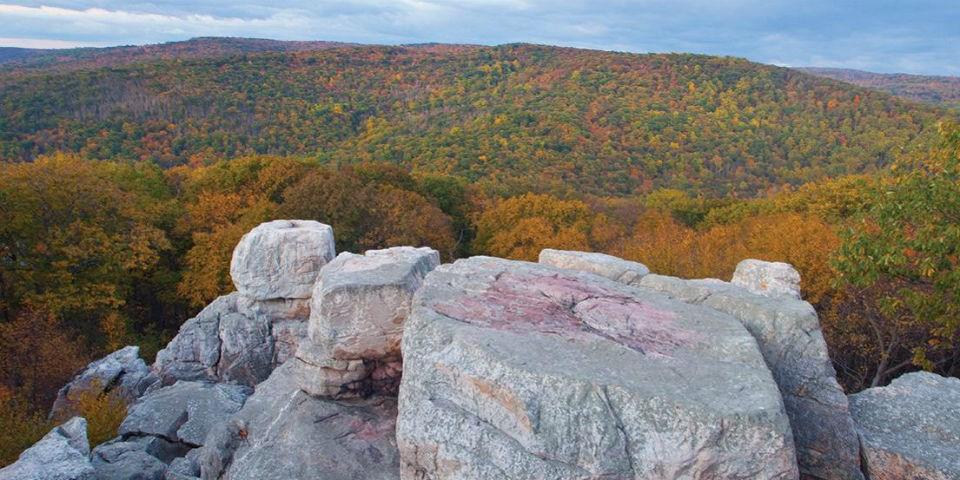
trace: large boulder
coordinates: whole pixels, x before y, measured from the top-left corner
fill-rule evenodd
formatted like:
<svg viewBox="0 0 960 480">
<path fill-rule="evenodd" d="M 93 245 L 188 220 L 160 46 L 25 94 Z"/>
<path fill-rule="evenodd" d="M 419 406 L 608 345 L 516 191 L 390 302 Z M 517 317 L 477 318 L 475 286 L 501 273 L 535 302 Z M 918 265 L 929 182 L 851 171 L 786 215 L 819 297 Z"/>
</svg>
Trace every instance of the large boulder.
<svg viewBox="0 0 960 480">
<path fill-rule="evenodd" d="M 73 406 L 81 394 L 86 393 L 97 395 L 111 392 L 129 403 L 140 397 L 156 378 L 150 375 L 150 369 L 139 355 L 139 347 L 127 346 L 89 364 L 86 368 L 63 387 L 59 391 L 50 413 L 51 418 L 67 418 L 76 413 Z"/>
<path fill-rule="evenodd" d="M 315 398 L 300 390 L 294 362 L 288 362 L 275 370 L 269 379 L 261 384 L 239 412 L 212 432 L 197 457 L 203 479 L 227 478 L 237 480 L 362 479 L 394 479 L 398 478 L 399 458 L 395 438 L 396 401 L 391 399 L 377 398 L 347 403 Z"/>
<path fill-rule="evenodd" d="M 16 462 L 0 470 L 0 480 L 93 480 L 97 478 L 93 467 L 88 458 L 90 451 L 87 435 L 87 422 L 81 417 L 75 417 L 52 430 L 33 446 L 21 453 Z"/>
<path fill-rule="evenodd" d="M 330 226 L 315 221 L 299 220 L 277 220 L 261 224 L 243 236 L 233 253 L 230 272 L 235 286 L 242 295 L 257 300 L 266 300 L 282 298 L 309 298 L 318 273 L 323 266 L 334 258 L 335 252 L 333 232 Z"/>
<path fill-rule="evenodd" d="M 644 276 L 650 273 L 648 268 L 643 264 L 600 253 L 543 249 L 539 255 L 539 263 L 565 269 L 576 270 L 593 273 L 618 282 L 629 285 L 635 285 Z"/>
<path fill-rule="evenodd" d="M 943 377 L 926 371 L 906 374 L 894 380 L 889 386 L 872 388 L 850 396 L 850 408 L 862 439 L 865 471 L 871 480 L 896 480 L 905 479 L 944 480 L 960 478 L 960 391 L 960 379 Z"/>
<path fill-rule="evenodd" d="M 409 314 L 411 301 L 427 273 L 439 265 L 439 254 L 431 248 L 396 247 L 382 250 L 371 250 L 362 255 L 343 253 L 323 268 L 313 293 L 308 332 L 311 344 L 301 346 L 298 356 L 302 367 L 315 370 L 302 387 L 314 395 L 343 397 L 368 395 L 373 392 L 395 391 L 400 371 L 400 344 L 404 322 Z"/>
<path fill-rule="evenodd" d="M 123 437 L 151 435 L 192 447 L 201 446 L 210 429 L 217 425 L 222 424 L 242 407 L 247 397 L 251 393 L 248 387 L 238 385 L 180 381 L 173 385 L 159 389 L 146 395 L 130 408 L 128 415 L 120 425 L 119 432 Z"/>
<path fill-rule="evenodd" d="M 417 295 L 403 335 L 404 373 L 400 389 L 397 438 L 401 454 L 401 478 L 709 478 L 796 479 L 798 475 L 790 427 L 777 387 L 751 335 L 732 317 L 710 309 L 685 304 L 646 290 L 629 287 L 593 275 L 522 262 L 475 257 L 434 269 Z"/>
<path fill-rule="evenodd" d="M 801 299 L 800 275 L 792 265 L 781 262 L 770 262 L 753 259 L 746 259 L 738 263 L 731 280 L 732 284 L 742 287 L 755 294 L 769 296 L 785 296 L 797 299 Z"/>
<path fill-rule="evenodd" d="M 730 315 L 739 320 L 755 338 L 765 359 L 777 382 L 792 426 L 800 470 L 804 475 L 824 479 L 862 479 L 858 440 L 850 414 L 847 399 L 836 378 L 816 312 L 810 304 L 787 295 L 756 295 L 740 287 L 716 279 L 690 280 L 651 274 L 639 281 L 642 287 L 661 292 L 682 301 L 707 307 Z"/>
</svg>

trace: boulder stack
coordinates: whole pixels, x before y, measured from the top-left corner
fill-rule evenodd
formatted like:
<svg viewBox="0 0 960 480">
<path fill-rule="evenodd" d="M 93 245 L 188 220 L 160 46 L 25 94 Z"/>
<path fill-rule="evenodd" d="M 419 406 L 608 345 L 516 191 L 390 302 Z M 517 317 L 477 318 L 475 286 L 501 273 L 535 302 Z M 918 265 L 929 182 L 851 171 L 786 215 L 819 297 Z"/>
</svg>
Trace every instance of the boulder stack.
<svg viewBox="0 0 960 480">
<path fill-rule="evenodd" d="M 320 269 L 334 258 L 334 239 L 331 227 L 314 221 L 278 220 L 261 224 L 243 237 L 234 251 L 231 263 L 231 276 L 238 291 L 219 298 L 182 326 L 179 333 L 167 347 L 159 352 L 154 367 L 166 386 L 180 380 L 224 381 L 253 386 L 267 378 L 274 368 L 293 356 L 306 333 L 310 309 L 310 297 Z"/>
<path fill-rule="evenodd" d="M 297 357 L 302 366 L 302 388 L 313 395 L 341 398 L 369 395 L 373 393 L 396 393 L 401 369 L 400 343 L 404 324 L 409 314 L 412 297 L 422 284 L 424 277 L 439 264 L 439 252 L 429 248 L 395 247 L 382 250 L 371 250 L 362 255 L 342 253 L 322 270 L 313 292 L 309 330 L 309 341 L 302 344 Z"/>
</svg>

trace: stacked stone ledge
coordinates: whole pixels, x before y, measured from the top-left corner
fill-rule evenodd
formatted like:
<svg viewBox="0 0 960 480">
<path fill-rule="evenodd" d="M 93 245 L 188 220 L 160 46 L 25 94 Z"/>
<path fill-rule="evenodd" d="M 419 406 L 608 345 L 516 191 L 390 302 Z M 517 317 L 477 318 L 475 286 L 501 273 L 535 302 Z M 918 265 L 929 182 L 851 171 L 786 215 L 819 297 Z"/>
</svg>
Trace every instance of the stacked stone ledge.
<svg viewBox="0 0 960 480">
<path fill-rule="evenodd" d="M 400 344 L 404 323 L 408 317 L 413 296 L 423 283 L 424 277 L 440 264 L 438 252 L 430 248 L 395 247 L 368 251 L 364 254 L 342 253 L 322 270 L 313 291 L 307 341 L 303 342 L 297 354 L 303 390 L 313 395 L 335 398 L 365 397 L 375 393 L 395 396 L 399 384 L 402 367 Z"/>
<path fill-rule="evenodd" d="M 182 326 L 179 333 L 167 347 L 159 352 L 153 368 L 166 386 L 180 380 L 197 380 L 238 383 L 252 387 L 266 379 L 274 368 L 293 356 L 306 334 L 312 289 L 320 270 L 335 257 L 334 239 L 331 227 L 314 221 L 296 220 L 277 220 L 261 224 L 243 236 L 233 253 L 230 272 L 237 291 L 217 299 Z"/>
</svg>

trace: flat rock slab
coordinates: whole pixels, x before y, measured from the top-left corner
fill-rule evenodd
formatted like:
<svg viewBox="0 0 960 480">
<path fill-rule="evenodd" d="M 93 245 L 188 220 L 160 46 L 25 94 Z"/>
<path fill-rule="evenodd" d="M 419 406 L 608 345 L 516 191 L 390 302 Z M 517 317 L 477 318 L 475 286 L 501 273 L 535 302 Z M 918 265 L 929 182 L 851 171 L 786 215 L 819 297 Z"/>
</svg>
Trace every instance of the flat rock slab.
<svg viewBox="0 0 960 480">
<path fill-rule="evenodd" d="M 798 475 L 790 427 L 777 387 L 751 335 L 736 319 L 716 311 L 678 302 L 656 293 L 626 286 L 593 275 L 528 263 L 476 256 L 434 269 L 418 293 L 403 335 L 404 373 L 400 390 L 397 438 L 401 454 L 401 478 L 655 478 L 796 479 Z"/>
<path fill-rule="evenodd" d="M 943 377 L 927 372 L 907 373 L 894 380 L 889 386 L 872 388 L 850 396 L 850 407 L 859 432 L 862 437 L 866 472 L 871 480 L 897 480 L 904 479 L 943 480 L 960 478 L 960 395 L 960 379 Z"/>
<path fill-rule="evenodd" d="M 539 253 L 539 263 L 559 268 L 582 271 L 596 274 L 621 283 L 629 285 L 636 285 L 642 277 L 650 273 L 649 269 L 643 264 L 626 260 L 613 256 L 600 253 L 544 249 Z"/>
<path fill-rule="evenodd" d="M 211 434 L 198 456 L 202 477 L 238 480 L 376 479 L 393 480 L 399 477 L 399 457 L 395 437 L 396 401 L 391 399 L 371 399 L 347 403 L 314 398 L 301 391 L 296 380 L 295 363 L 289 362 L 274 371 L 270 378 L 259 386 L 240 411 Z"/>
<path fill-rule="evenodd" d="M 800 284 L 801 278 L 799 272 L 789 264 L 781 262 L 770 262 L 753 259 L 746 259 L 738 263 L 731 280 L 732 284 L 742 287 L 755 294 L 769 296 L 785 296 L 796 299 L 801 299 L 801 291 Z"/>
<path fill-rule="evenodd" d="M 161 437 L 171 442 L 177 442 L 194 447 L 202 445 L 211 428 L 224 422 L 241 408 L 250 392 L 248 386 L 181 381 L 173 385 L 159 389 L 146 395 L 130 408 L 129 413 L 120 426 L 119 433 L 124 436 L 143 435 L 151 435 Z"/>
<path fill-rule="evenodd" d="M 75 417 L 60 426 L 56 427 L 30 448 L 21 453 L 16 462 L 0 470 L 0 480 L 93 480 L 97 478 L 95 471 L 88 458 L 90 451 L 87 435 L 87 421 L 81 417 Z"/>
<path fill-rule="evenodd" d="M 756 339 L 763 355 L 779 386 L 787 413 L 790 417 L 801 472 L 817 478 L 859 480 L 863 478 L 860 468 L 859 444 L 845 395 L 837 380 L 815 310 L 810 304 L 789 296 L 777 295 L 770 296 L 754 294 L 743 288 L 716 279 L 688 280 L 652 274 L 641 279 L 641 287 L 662 292 L 681 301 L 705 306 L 738 319 Z"/>
<path fill-rule="evenodd" d="M 335 252 L 333 232 L 330 226 L 315 221 L 301 220 L 277 220 L 261 224 L 243 236 L 233 253 L 230 271 L 234 284 L 239 292 L 245 296 L 257 300 L 266 300 L 284 298 L 309 298 L 318 273 L 323 266 L 334 258 Z"/>
</svg>

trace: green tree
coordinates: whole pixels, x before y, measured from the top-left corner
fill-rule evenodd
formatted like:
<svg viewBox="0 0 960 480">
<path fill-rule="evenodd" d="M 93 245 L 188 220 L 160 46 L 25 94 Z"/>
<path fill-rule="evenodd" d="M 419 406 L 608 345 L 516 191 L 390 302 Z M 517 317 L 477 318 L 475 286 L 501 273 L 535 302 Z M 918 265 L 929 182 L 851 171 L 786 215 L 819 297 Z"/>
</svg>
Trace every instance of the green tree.
<svg viewBox="0 0 960 480">
<path fill-rule="evenodd" d="M 917 157 L 894 166 L 895 175 L 879 184 L 873 199 L 873 204 L 856 224 L 846 231 L 835 261 L 841 284 L 863 292 L 857 296 L 877 299 L 875 308 L 864 308 L 862 312 L 872 330 L 877 357 L 871 385 L 879 385 L 894 373 L 912 365 L 951 375 L 958 374 L 958 332 L 960 328 L 960 128 L 955 124 L 945 123 L 940 125 L 942 144 L 928 155 Z"/>
</svg>

